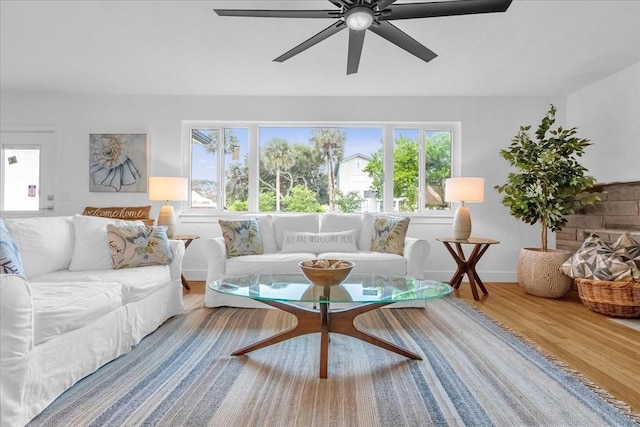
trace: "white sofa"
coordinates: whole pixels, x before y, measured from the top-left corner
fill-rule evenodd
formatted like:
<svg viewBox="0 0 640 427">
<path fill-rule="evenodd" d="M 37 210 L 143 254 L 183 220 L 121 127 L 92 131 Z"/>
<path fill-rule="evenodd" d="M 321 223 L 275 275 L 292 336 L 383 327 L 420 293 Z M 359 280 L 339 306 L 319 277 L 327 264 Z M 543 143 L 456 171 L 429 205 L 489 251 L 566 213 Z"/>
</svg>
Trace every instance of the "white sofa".
<svg viewBox="0 0 640 427">
<path fill-rule="evenodd" d="M 375 252 L 371 251 L 371 242 L 373 235 L 373 221 L 377 215 L 368 213 L 361 214 L 322 213 L 318 214 L 247 215 L 240 216 L 236 219 L 257 218 L 259 222 L 259 231 L 263 242 L 264 254 L 228 257 L 224 237 L 209 238 L 202 242 L 202 250 L 208 265 L 207 283 L 217 280 L 225 276 L 241 276 L 257 274 L 279 274 L 300 273 L 298 262 L 305 260 L 319 258 L 351 260 L 356 264 L 352 273 L 382 274 L 396 276 L 408 276 L 423 279 L 426 261 L 430 248 L 427 240 L 405 237 L 403 255 Z M 321 250 L 317 250 L 283 251 L 283 236 L 292 232 L 321 233 L 346 232 L 356 230 L 357 248 L 353 251 L 341 251 L 333 249 L 331 244 L 326 244 Z M 251 299 L 222 294 L 205 287 L 205 305 L 209 307 L 228 306 L 254 308 L 266 308 L 266 305 Z"/>
<path fill-rule="evenodd" d="M 173 256 L 170 264 L 112 270 L 105 223 L 126 224 L 119 220 L 76 216 L 5 219 L 7 229 L 20 250 L 26 276 L 2 274 L 0 286 L 0 337 L 2 345 L 0 359 L 0 426 L 23 426 L 76 382 L 108 362 L 129 351 L 143 338 L 170 317 L 183 312 L 181 273 L 184 245 L 183 241 L 169 241 Z"/>
</svg>

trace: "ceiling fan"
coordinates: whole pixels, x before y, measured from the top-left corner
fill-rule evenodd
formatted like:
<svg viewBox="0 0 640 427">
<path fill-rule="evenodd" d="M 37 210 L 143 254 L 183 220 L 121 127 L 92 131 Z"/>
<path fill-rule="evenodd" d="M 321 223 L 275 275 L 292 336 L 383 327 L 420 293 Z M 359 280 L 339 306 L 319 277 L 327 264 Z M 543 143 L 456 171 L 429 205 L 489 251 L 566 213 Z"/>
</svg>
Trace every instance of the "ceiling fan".
<svg viewBox="0 0 640 427">
<path fill-rule="evenodd" d="M 349 36 L 347 74 L 357 73 L 365 35 L 367 29 L 371 31 L 428 63 L 438 55 L 390 23 L 393 20 L 410 19 L 499 12 L 505 12 L 513 0 L 460 0 L 394 4 L 396 0 L 327 0 L 339 9 L 327 10 L 253 10 L 231 9 L 213 9 L 220 16 L 283 18 L 309 18 L 338 19 L 333 24 L 282 55 L 274 59 L 277 63 L 285 61 L 344 29 L 349 27 Z"/>
</svg>

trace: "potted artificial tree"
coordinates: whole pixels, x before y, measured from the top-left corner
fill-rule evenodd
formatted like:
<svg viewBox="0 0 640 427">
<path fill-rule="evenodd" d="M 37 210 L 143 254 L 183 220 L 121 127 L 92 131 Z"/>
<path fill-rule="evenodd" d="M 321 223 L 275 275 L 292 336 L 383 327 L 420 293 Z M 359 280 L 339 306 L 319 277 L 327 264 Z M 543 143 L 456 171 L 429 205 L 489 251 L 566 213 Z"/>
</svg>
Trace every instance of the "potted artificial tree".
<svg viewBox="0 0 640 427">
<path fill-rule="evenodd" d="M 505 193 L 501 203 L 509 208 L 512 215 L 532 225 L 539 223 L 541 227 L 541 248 L 523 248 L 520 253 L 518 264 L 518 281 L 527 293 L 543 297 L 556 298 L 562 297 L 571 289 L 572 279 L 562 273 L 559 268 L 570 256 L 570 252 L 548 248 L 548 231 L 560 230 L 566 222 L 565 216 L 576 212 L 580 209 L 600 199 L 597 193 L 587 191 L 594 186 L 594 178 L 586 175 L 587 170 L 578 161 L 587 146 L 591 145 L 589 140 L 577 137 L 575 128 L 566 129 L 561 127 L 550 129 L 555 122 L 556 108 L 552 105 L 542 120 L 535 134 L 535 140 L 531 138 L 528 132 L 531 126 L 522 126 L 509 147 L 500 151 L 500 155 L 510 163 L 518 171 L 509 173 L 507 181 L 504 185 L 494 187 L 501 193 Z"/>
</svg>

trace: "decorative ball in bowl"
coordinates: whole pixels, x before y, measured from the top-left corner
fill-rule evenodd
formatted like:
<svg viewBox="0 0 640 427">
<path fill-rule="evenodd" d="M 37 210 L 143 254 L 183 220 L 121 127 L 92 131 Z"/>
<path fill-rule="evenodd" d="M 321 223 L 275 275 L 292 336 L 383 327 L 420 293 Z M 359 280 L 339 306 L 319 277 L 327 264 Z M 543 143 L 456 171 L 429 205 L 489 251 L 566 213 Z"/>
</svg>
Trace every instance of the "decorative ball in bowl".
<svg viewBox="0 0 640 427">
<path fill-rule="evenodd" d="M 316 259 L 314 260 L 301 261 L 299 265 L 305 277 L 313 284 L 319 286 L 335 286 L 341 284 L 350 274 L 354 266 L 353 262 L 344 260 L 322 259 Z"/>
</svg>

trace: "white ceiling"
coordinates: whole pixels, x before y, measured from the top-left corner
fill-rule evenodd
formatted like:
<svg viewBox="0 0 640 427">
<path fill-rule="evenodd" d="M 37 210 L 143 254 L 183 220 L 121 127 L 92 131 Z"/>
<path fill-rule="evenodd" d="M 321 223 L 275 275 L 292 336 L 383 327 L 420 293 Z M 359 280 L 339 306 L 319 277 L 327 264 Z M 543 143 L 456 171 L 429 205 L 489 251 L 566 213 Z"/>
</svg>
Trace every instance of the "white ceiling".
<svg viewBox="0 0 640 427">
<path fill-rule="evenodd" d="M 273 59 L 331 24 L 332 20 L 217 17 L 212 8 L 315 9 L 332 9 L 327 0 L 127 1 L 22 1 L 0 0 L 0 90 L 5 93 L 18 91 L 84 94 L 269 95 L 487 96 L 565 95 L 640 61 L 640 0 L 515 0 L 506 13 L 394 21 L 395 25 L 437 53 L 438 57 L 429 63 L 423 62 L 371 32 L 366 35 L 359 73 L 346 76 L 347 31 L 343 31 L 283 63 L 274 63 Z"/>
</svg>

